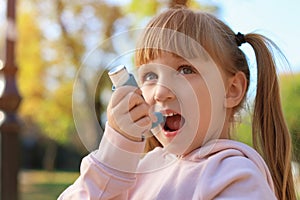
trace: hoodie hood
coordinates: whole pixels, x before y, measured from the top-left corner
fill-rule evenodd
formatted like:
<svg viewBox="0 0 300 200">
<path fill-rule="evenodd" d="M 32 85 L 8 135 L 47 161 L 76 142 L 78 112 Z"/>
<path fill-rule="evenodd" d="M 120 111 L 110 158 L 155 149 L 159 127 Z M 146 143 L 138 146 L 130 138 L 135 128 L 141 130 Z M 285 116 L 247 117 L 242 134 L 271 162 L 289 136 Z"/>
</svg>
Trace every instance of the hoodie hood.
<svg viewBox="0 0 300 200">
<path fill-rule="evenodd" d="M 194 162 L 199 162 L 206 159 L 213 159 L 217 156 L 220 162 L 225 159 L 230 157 L 241 156 L 246 158 L 252 161 L 256 166 L 263 174 L 266 178 L 273 191 L 274 187 L 272 178 L 268 168 L 265 162 L 258 152 L 251 147 L 243 143 L 237 141 L 224 139 L 217 139 L 208 142 L 200 148 L 193 151 L 189 154 L 181 158 L 181 159 Z"/>
<path fill-rule="evenodd" d="M 252 161 L 266 179 L 272 190 L 274 191 L 274 187 L 272 178 L 268 168 L 265 162 L 259 154 L 251 147 L 243 143 L 237 141 L 225 139 L 216 139 L 208 142 L 203 146 L 199 148 L 184 156 L 178 156 L 171 154 L 164 150 L 164 148 L 158 147 L 152 151 L 148 153 L 140 163 L 138 169 L 138 173 L 145 173 L 151 172 L 162 169 L 171 165 L 175 164 L 180 161 L 201 162 L 209 159 L 210 163 L 214 163 L 214 165 L 217 165 L 227 158 L 236 157 L 244 157 Z"/>
</svg>

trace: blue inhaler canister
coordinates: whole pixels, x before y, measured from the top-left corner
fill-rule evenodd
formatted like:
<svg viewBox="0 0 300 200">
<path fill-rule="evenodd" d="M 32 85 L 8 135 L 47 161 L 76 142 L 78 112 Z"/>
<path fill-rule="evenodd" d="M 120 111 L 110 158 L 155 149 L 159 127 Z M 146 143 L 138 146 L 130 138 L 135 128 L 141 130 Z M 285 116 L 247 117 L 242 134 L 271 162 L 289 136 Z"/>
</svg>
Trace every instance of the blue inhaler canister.
<svg viewBox="0 0 300 200">
<path fill-rule="evenodd" d="M 125 66 L 126 65 L 119 65 L 108 72 L 108 74 L 113 84 L 112 90 L 114 90 L 118 87 L 126 85 L 130 85 L 133 86 L 138 87 L 138 85 L 133 75 L 128 72 Z M 165 121 L 165 119 L 161 112 L 155 112 L 154 114 L 156 115 L 157 119 L 157 121 L 153 123 L 152 124 L 152 128 L 156 127 L 156 126 Z"/>
</svg>

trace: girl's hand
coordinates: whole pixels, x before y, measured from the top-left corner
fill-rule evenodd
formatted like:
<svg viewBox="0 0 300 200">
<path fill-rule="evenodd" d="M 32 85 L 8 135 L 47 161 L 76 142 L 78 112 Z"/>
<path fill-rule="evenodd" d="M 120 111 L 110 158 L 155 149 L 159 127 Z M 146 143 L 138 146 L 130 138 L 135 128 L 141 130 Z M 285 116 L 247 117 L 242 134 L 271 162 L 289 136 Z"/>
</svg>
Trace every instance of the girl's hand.
<svg viewBox="0 0 300 200">
<path fill-rule="evenodd" d="M 116 89 L 113 93 L 109 104 L 107 110 L 108 124 L 115 130 L 127 138 L 134 141 L 142 141 L 142 137 L 143 133 L 147 132 L 151 129 L 153 116 L 150 111 L 150 107 L 145 101 L 139 88 L 131 86 L 123 86 Z"/>
</svg>

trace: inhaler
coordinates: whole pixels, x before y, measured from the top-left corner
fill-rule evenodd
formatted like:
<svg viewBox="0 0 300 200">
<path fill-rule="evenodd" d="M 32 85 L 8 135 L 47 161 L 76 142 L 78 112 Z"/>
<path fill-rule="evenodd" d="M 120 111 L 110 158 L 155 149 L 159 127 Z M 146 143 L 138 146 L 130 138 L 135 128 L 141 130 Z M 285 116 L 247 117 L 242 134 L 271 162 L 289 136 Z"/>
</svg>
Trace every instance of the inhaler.
<svg viewBox="0 0 300 200">
<path fill-rule="evenodd" d="M 138 85 L 133 75 L 127 71 L 125 65 L 120 65 L 116 67 L 115 67 L 111 70 L 108 73 L 109 76 L 113 84 L 113 88 L 111 89 L 115 90 L 118 87 L 126 85 L 130 85 L 133 86 L 138 87 Z M 165 121 L 165 119 L 161 112 L 154 112 L 157 118 L 157 121 L 153 123 L 152 124 L 152 128 L 153 128 Z"/>
</svg>

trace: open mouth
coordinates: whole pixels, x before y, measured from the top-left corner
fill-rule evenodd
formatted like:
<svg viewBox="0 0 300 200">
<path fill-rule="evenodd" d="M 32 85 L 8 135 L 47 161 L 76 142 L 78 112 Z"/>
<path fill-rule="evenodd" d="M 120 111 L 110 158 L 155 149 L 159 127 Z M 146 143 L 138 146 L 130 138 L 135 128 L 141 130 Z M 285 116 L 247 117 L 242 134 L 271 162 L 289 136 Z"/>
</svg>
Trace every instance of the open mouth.
<svg viewBox="0 0 300 200">
<path fill-rule="evenodd" d="M 163 127 L 163 130 L 168 133 L 172 132 L 176 132 L 184 125 L 185 121 L 184 117 L 178 113 L 174 112 L 170 112 L 170 113 L 164 115 L 166 119 L 165 123 Z"/>
</svg>

